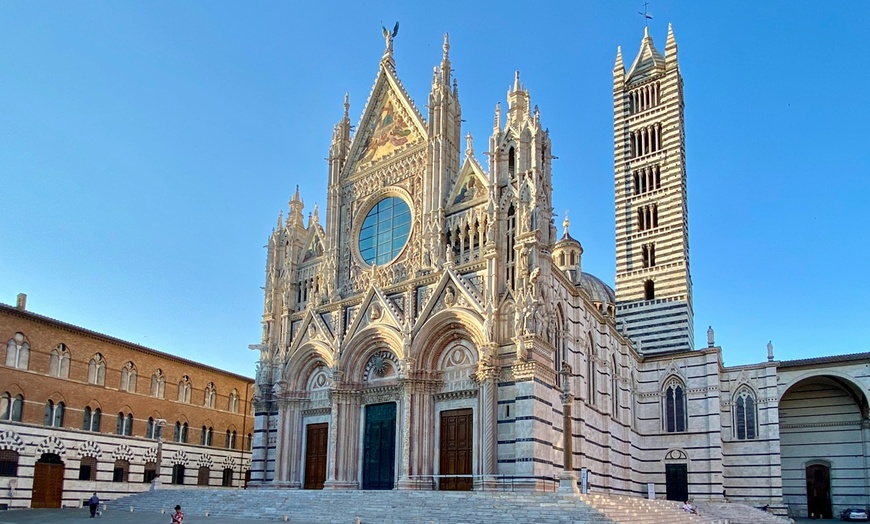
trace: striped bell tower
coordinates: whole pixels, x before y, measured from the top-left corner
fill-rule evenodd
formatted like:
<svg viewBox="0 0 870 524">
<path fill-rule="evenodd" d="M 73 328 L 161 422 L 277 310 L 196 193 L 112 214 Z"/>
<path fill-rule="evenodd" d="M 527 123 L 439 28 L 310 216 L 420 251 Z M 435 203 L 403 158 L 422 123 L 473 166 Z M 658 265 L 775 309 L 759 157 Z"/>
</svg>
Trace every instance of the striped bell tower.
<svg viewBox="0 0 870 524">
<path fill-rule="evenodd" d="M 645 355 L 693 350 L 692 280 L 690 275 L 685 155 L 684 110 L 682 81 L 677 60 L 677 45 L 670 24 L 663 57 L 655 47 L 647 28 L 638 54 L 627 73 L 619 49 L 614 70 L 615 204 L 616 220 L 616 278 L 617 322 L 623 332 L 634 341 L 636 347 Z"/>
</svg>

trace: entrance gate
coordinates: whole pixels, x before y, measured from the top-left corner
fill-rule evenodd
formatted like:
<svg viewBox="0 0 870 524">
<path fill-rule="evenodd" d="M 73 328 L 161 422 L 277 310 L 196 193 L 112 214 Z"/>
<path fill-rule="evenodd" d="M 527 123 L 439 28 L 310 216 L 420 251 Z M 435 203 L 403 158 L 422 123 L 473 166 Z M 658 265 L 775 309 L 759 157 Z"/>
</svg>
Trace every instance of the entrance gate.
<svg viewBox="0 0 870 524">
<path fill-rule="evenodd" d="M 807 502 L 808 516 L 811 518 L 817 518 L 828 519 L 832 518 L 832 510 L 830 494 L 830 471 L 828 467 L 820 464 L 812 465 L 806 467 Z"/>
<path fill-rule="evenodd" d="M 34 472 L 31 506 L 33 508 L 60 508 L 62 503 L 63 493 L 64 464 L 59 456 L 55 454 L 47 453 L 42 455 L 35 465 Z"/>
<path fill-rule="evenodd" d="M 440 475 L 439 490 L 472 490 L 474 480 L 470 477 L 444 477 L 444 475 L 472 475 L 473 435 L 473 415 L 471 408 L 441 412 L 439 471 Z"/>
<path fill-rule="evenodd" d="M 687 501 L 688 499 L 687 464 L 666 464 L 666 500 Z"/>
<path fill-rule="evenodd" d="M 386 403 L 366 406 L 365 415 L 365 425 L 363 457 L 362 489 L 389 490 L 393 488 L 395 452 L 396 403 Z"/>
<path fill-rule="evenodd" d="M 327 439 L 327 435 L 328 423 L 321 423 L 307 425 L 306 438 L 305 471 L 304 489 L 323 489 L 326 475 Z"/>
</svg>

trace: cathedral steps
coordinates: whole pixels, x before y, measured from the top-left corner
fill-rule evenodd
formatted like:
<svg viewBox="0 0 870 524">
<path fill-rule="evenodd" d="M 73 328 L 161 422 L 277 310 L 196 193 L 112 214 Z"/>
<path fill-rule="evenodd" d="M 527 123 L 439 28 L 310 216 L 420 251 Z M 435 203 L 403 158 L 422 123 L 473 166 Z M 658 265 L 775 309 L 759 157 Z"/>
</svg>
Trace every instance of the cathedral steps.
<svg viewBox="0 0 870 524">
<path fill-rule="evenodd" d="M 402 524 L 503 524 L 507 523 L 562 524 L 728 524 L 727 520 L 685 514 L 677 504 L 669 501 L 651 501 L 639 498 L 598 495 L 575 496 L 556 493 L 516 492 L 374 491 L 321 491 L 281 489 L 174 489 L 170 488 L 136 494 L 107 503 L 111 510 L 151 513 L 163 510 L 169 513 L 176 504 L 181 504 L 189 517 L 203 517 L 207 511 L 213 517 L 256 519 L 283 522 L 286 514 L 289 522 L 297 524 Z"/>
</svg>

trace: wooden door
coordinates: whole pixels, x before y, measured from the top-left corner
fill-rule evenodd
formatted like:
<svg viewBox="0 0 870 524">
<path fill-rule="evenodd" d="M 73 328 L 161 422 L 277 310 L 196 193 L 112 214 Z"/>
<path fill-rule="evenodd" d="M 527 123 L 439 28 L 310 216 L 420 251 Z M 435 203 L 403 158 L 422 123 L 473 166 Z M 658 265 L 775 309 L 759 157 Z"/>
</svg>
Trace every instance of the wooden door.
<svg viewBox="0 0 870 524">
<path fill-rule="evenodd" d="M 366 406 L 366 414 L 363 453 L 363 489 L 386 490 L 392 489 L 395 472 L 395 443 L 396 403 L 386 403 Z"/>
<path fill-rule="evenodd" d="M 688 500 L 687 464 L 666 464 L 666 496 L 667 500 L 686 501 Z"/>
<path fill-rule="evenodd" d="M 39 461 L 35 464 L 31 504 L 31 508 L 60 508 L 62 503 L 63 496 L 64 464 L 58 455 L 52 454 L 43 454 Z"/>
<path fill-rule="evenodd" d="M 442 475 L 472 475 L 473 439 L 473 414 L 471 409 L 461 409 L 441 412 L 439 472 L 441 476 L 439 482 L 439 490 L 472 490 L 474 480 L 470 477 L 446 477 Z"/>
<path fill-rule="evenodd" d="M 317 424 L 308 424 L 306 432 L 305 471 L 304 484 L 304 489 L 323 489 L 326 476 L 326 465 L 327 449 L 328 427 L 328 423 L 321 423 Z"/>
<path fill-rule="evenodd" d="M 828 519 L 832 518 L 832 510 L 830 494 L 830 470 L 826 465 L 807 465 L 806 470 L 807 500 L 808 517 L 818 519 Z"/>
</svg>

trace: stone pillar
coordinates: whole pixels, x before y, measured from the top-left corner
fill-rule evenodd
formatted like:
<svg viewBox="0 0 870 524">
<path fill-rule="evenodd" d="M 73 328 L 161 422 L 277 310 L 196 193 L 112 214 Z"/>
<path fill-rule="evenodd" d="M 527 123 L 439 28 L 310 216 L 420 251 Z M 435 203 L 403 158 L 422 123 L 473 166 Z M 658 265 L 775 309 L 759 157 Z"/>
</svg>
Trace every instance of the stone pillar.
<svg viewBox="0 0 870 524">
<path fill-rule="evenodd" d="M 478 401 L 479 417 L 479 445 L 478 449 L 479 455 L 479 473 L 482 477 L 480 488 L 487 489 L 496 483 L 494 476 L 498 474 L 497 467 L 498 450 L 497 443 L 497 411 L 498 389 L 497 383 L 499 371 L 495 365 L 482 363 L 476 376 L 479 383 Z"/>
<path fill-rule="evenodd" d="M 281 446 L 283 450 L 285 476 L 279 477 L 280 481 L 286 483 L 286 487 L 297 489 L 301 488 L 302 440 L 302 405 L 305 400 L 297 399 L 288 399 L 282 429 L 284 436 Z"/>
<path fill-rule="evenodd" d="M 331 418 L 330 422 L 327 463 L 327 479 L 324 485 L 324 489 L 359 489 L 358 472 L 360 429 L 360 393 L 356 391 L 334 389 L 329 392 L 331 404 Z"/>
<path fill-rule="evenodd" d="M 434 401 L 433 394 L 439 385 L 438 381 L 419 378 L 402 382 L 402 400 L 400 404 L 402 411 L 401 443 L 402 443 L 399 481 L 397 485 L 398 489 L 432 490 L 434 487 L 431 477 L 434 471 L 434 448 L 435 444 L 434 427 Z"/>
<path fill-rule="evenodd" d="M 411 445 L 412 385 L 410 381 L 405 381 L 401 384 L 400 419 L 401 423 L 400 432 L 400 440 L 401 444 L 399 466 L 399 477 L 397 485 L 397 489 L 413 489 L 413 484 L 409 477 L 411 469 Z"/>
<path fill-rule="evenodd" d="M 276 401 L 278 407 L 276 444 L 275 463 L 275 473 L 271 484 L 278 485 L 285 485 L 288 477 L 288 469 L 290 465 L 288 458 L 287 449 L 289 445 L 288 439 L 289 431 L 289 419 L 288 415 L 289 399 L 281 395 Z"/>
<path fill-rule="evenodd" d="M 559 374 L 561 375 L 562 391 L 560 398 L 563 408 L 563 471 L 560 476 L 559 487 L 559 491 L 565 493 L 580 493 L 577 484 L 577 477 L 574 472 L 573 461 L 572 408 L 573 396 L 570 390 L 569 378 L 571 373 L 571 369 L 567 362 L 563 362 Z"/>
</svg>

